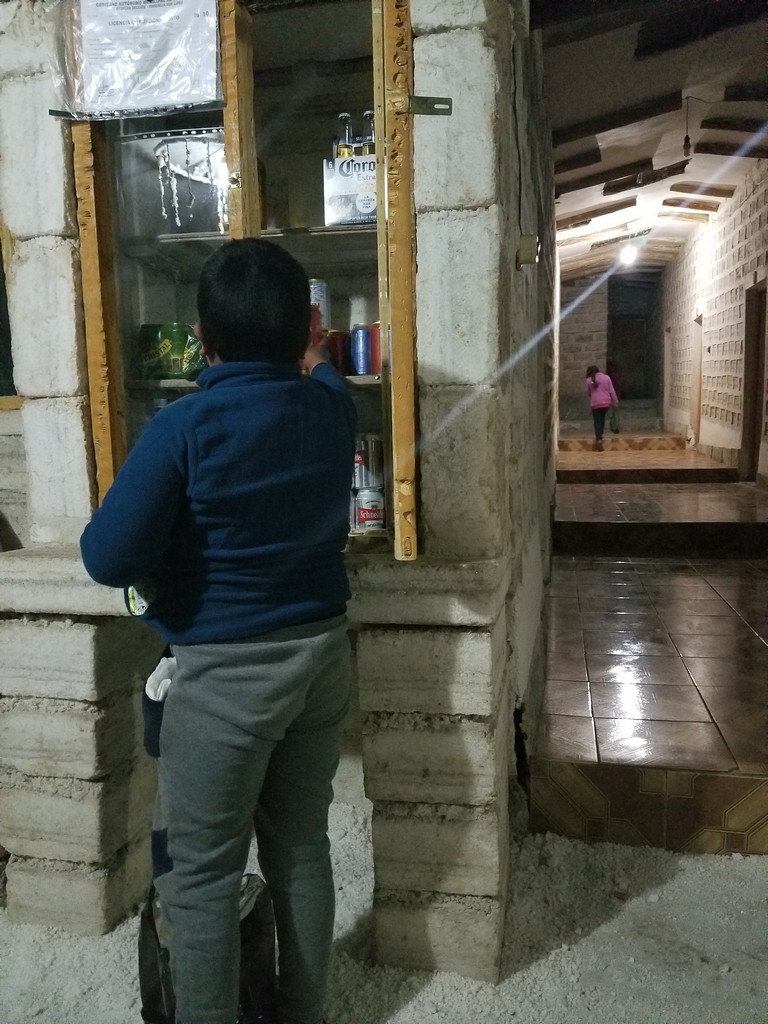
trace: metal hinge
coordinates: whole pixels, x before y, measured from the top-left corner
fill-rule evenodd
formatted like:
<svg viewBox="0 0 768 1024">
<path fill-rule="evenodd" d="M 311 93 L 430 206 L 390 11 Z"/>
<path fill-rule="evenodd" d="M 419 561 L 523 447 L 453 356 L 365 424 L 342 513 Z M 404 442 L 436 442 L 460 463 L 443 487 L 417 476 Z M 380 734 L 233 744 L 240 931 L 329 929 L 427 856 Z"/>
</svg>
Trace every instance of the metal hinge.
<svg viewBox="0 0 768 1024">
<path fill-rule="evenodd" d="M 413 96 L 409 96 L 409 113 L 422 115 L 447 116 L 452 114 L 452 99 L 447 97 Z"/>
</svg>

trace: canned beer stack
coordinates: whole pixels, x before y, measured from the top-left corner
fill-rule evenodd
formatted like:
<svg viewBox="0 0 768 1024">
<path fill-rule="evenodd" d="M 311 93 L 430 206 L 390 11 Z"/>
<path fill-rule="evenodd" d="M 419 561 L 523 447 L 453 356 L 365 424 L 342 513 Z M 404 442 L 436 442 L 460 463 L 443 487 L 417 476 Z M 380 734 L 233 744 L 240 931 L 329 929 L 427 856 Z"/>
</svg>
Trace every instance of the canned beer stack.
<svg viewBox="0 0 768 1024">
<path fill-rule="evenodd" d="M 385 524 L 385 514 L 383 462 L 383 444 L 381 435 L 371 433 L 356 436 L 353 478 L 350 499 L 349 525 L 351 530 L 364 531 L 383 529 Z"/>
</svg>

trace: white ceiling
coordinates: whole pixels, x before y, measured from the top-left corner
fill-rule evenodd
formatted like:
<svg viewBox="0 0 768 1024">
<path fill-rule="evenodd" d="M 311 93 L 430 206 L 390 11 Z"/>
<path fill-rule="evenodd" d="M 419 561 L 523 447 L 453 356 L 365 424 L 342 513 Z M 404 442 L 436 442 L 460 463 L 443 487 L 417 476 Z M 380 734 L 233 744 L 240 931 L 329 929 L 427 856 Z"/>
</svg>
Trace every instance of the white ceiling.
<svg viewBox="0 0 768 1024">
<path fill-rule="evenodd" d="M 628 236 L 638 235 L 638 267 L 659 270 L 703 223 L 715 216 L 724 197 L 703 193 L 715 187 L 728 193 L 754 164 L 753 157 L 696 153 L 697 144 L 751 146 L 763 154 L 768 148 L 768 104 L 765 99 L 724 101 L 725 87 L 765 84 L 766 37 L 765 15 L 678 46 L 665 36 L 665 23 L 653 24 L 663 52 L 638 59 L 635 54 L 645 22 L 628 20 L 634 6 L 644 17 L 675 8 L 675 14 L 700 15 L 714 4 L 700 2 L 615 4 L 572 2 L 573 19 L 562 15 L 554 25 L 546 22 L 546 2 L 540 1 L 539 23 L 545 35 L 545 97 L 553 133 L 553 155 L 556 167 L 558 239 L 562 272 L 565 278 L 601 273 L 613 265 Z M 657 183 L 644 183 L 636 177 L 643 161 L 654 171 L 685 161 L 686 106 L 691 147 L 689 163 Z M 711 118 L 746 119 L 762 126 L 760 133 L 701 125 Z M 667 111 L 634 117 L 631 108 L 668 96 Z M 629 187 L 616 192 L 610 181 L 622 176 Z M 707 204 L 710 208 L 672 206 L 669 202 Z M 562 170 L 562 162 L 574 159 L 583 166 Z M 624 23 L 615 26 L 617 7 L 621 7 Z M 634 203 L 623 209 L 614 209 L 620 202 Z M 532 0 L 532 18 L 535 24 L 536 0 Z M 590 17 L 575 16 L 589 7 Z"/>
</svg>

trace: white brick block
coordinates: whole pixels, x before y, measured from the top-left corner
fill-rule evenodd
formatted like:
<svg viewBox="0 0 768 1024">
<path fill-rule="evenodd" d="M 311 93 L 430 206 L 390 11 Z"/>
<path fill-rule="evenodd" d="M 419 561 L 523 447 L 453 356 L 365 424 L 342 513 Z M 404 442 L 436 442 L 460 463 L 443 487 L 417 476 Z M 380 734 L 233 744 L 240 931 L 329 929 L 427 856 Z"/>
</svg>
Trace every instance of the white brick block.
<svg viewBox="0 0 768 1024">
<path fill-rule="evenodd" d="M 85 348 L 82 342 L 82 302 L 79 284 L 79 258 L 77 246 L 73 241 L 52 237 L 39 237 L 16 245 L 8 272 L 8 300 L 13 351 L 14 381 L 19 394 L 29 397 L 48 397 L 71 396 L 85 393 L 87 382 Z"/>
<path fill-rule="evenodd" d="M 486 0 L 411 0 L 410 14 L 413 31 L 417 35 L 439 30 L 460 28 L 481 27 L 487 23 Z"/>
<path fill-rule="evenodd" d="M 60 235 L 72 237 L 76 236 L 76 214 L 73 181 L 71 137 L 68 124 L 51 116 L 48 111 L 56 102 L 50 76 L 47 72 L 34 77 L 7 78 L 0 83 L 0 141 L 4 158 L 0 164 L 0 211 L 8 229 L 15 238 L 30 238 L 40 235 Z M 47 64 L 46 40 L 39 38 L 37 60 Z M 8 45 L 7 36 L 3 36 L 0 52 L 0 64 Z M 42 311 L 38 305 L 28 311 L 38 313 Z M 39 187 L 30 187 L 30 182 L 37 182 Z"/>
<path fill-rule="evenodd" d="M 154 631 L 139 621 L 127 618 L 105 618 L 92 622 L 75 622 L 69 619 L 0 619 L 0 674 L 3 696 L 59 698 L 75 701 L 101 701 L 107 695 L 117 690 L 129 692 L 141 687 L 160 656 L 164 643 Z"/>
<path fill-rule="evenodd" d="M 133 758 L 138 747 L 139 714 L 137 695 L 128 695 L 103 707 L 79 702 L 44 700 L 33 698 L 0 698 L 0 765 L 30 775 L 71 778 L 94 779 L 107 774 L 122 763 Z"/>
<path fill-rule="evenodd" d="M 53 33 L 53 24 L 44 5 L 23 3 L 19 0 L 5 0 L 0 7 L 0 66 L 5 76 L 43 73 L 48 71 L 48 45 Z"/>
<path fill-rule="evenodd" d="M 495 984 L 499 979 L 504 918 L 503 902 L 491 898 L 435 896 L 431 900 L 377 899 L 374 903 L 374 928 L 375 956 L 378 963 L 404 968 L 447 971 Z"/>
<path fill-rule="evenodd" d="M 347 564 L 353 596 L 349 606 L 350 622 L 360 624 L 460 625 L 470 627 L 490 627 L 497 621 L 509 586 L 511 568 L 507 557 L 465 562 L 442 561 L 425 554 L 414 562 L 398 562 L 381 555 L 348 555 Z M 0 598 L 3 590 L 3 576 L 0 572 Z"/>
<path fill-rule="evenodd" d="M 17 614 L 34 613 L 69 615 L 127 616 L 122 590 L 95 584 L 86 574 L 77 546 L 63 545 L 44 545 L 0 553 L 0 610 Z"/>
<path fill-rule="evenodd" d="M 491 716 L 495 705 L 507 655 L 504 617 L 502 616 L 490 632 L 452 629 L 386 630 L 365 629 L 358 634 L 357 647 L 361 707 L 368 711 L 422 712 L 438 714 Z"/>
<path fill-rule="evenodd" d="M 458 719 L 438 720 L 420 716 L 394 715 L 390 717 L 378 715 L 366 725 L 363 737 L 363 759 L 366 795 L 373 800 L 479 805 L 497 799 L 505 790 L 507 777 L 505 727 L 491 723 Z"/>
<path fill-rule="evenodd" d="M 454 384 L 479 383 L 487 379 L 499 368 L 499 278 L 500 228 L 498 206 L 482 210 L 424 213 L 417 217 L 418 274 L 416 280 L 417 304 L 417 348 L 419 381 L 429 384 Z M 468 260 L 472 265 L 472 274 L 466 273 Z"/>
<path fill-rule="evenodd" d="M 150 832 L 156 784 L 155 762 L 142 753 L 134 764 L 102 781 L 93 782 L 27 777 L 14 772 L 0 779 L 0 841 L 11 853 L 20 856 L 89 863 L 104 863 L 130 841 Z"/>
<path fill-rule="evenodd" d="M 409 805 L 374 805 L 372 829 L 376 887 L 380 889 L 399 889 L 499 897 L 505 889 L 509 841 L 506 801 L 500 800 L 496 809 L 476 809 L 464 807 L 429 807 Z"/>
<path fill-rule="evenodd" d="M 495 128 L 497 79 L 494 48 L 486 46 L 484 34 L 477 29 L 458 29 L 450 32 L 420 37 L 414 41 L 415 95 L 450 97 L 453 101 L 452 114 L 448 116 L 415 116 L 414 121 L 414 196 L 417 211 L 489 206 L 497 200 L 497 145 Z"/>
<path fill-rule="evenodd" d="M 7 911 L 9 921 L 14 924 L 29 923 L 62 929 L 70 934 L 101 935 L 111 930 L 145 898 L 149 883 L 151 871 L 150 840 L 148 833 L 129 846 L 125 847 L 104 868 L 58 861 L 12 857 L 7 868 Z"/>
<path fill-rule="evenodd" d="M 93 485 L 92 470 L 88 457 L 91 447 L 87 400 L 83 398 L 29 399 L 22 407 L 26 456 L 29 475 L 29 507 L 32 540 L 36 543 L 76 542 L 91 514 Z"/>
<path fill-rule="evenodd" d="M 471 387 L 429 387 L 421 389 L 419 408 L 421 444 L 421 486 L 422 520 L 426 549 L 432 557 L 444 557 L 457 560 L 487 558 L 501 553 L 508 544 L 511 529 L 507 504 L 505 474 L 505 420 L 508 410 L 497 388 L 475 386 Z"/>
</svg>

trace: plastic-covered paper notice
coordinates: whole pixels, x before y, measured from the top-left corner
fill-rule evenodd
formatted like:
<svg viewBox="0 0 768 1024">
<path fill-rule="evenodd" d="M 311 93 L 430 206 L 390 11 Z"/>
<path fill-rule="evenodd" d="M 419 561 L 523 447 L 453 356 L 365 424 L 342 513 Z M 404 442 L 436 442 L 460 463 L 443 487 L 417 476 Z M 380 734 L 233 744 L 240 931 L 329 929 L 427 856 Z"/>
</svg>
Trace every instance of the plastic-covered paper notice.
<svg viewBox="0 0 768 1024">
<path fill-rule="evenodd" d="M 59 95 L 60 109 L 53 113 L 78 119 L 102 119 L 158 114 L 178 108 L 222 106 L 220 79 L 217 0 L 58 0 L 51 12 L 57 23 L 51 63 L 54 83 Z"/>
</svg>

